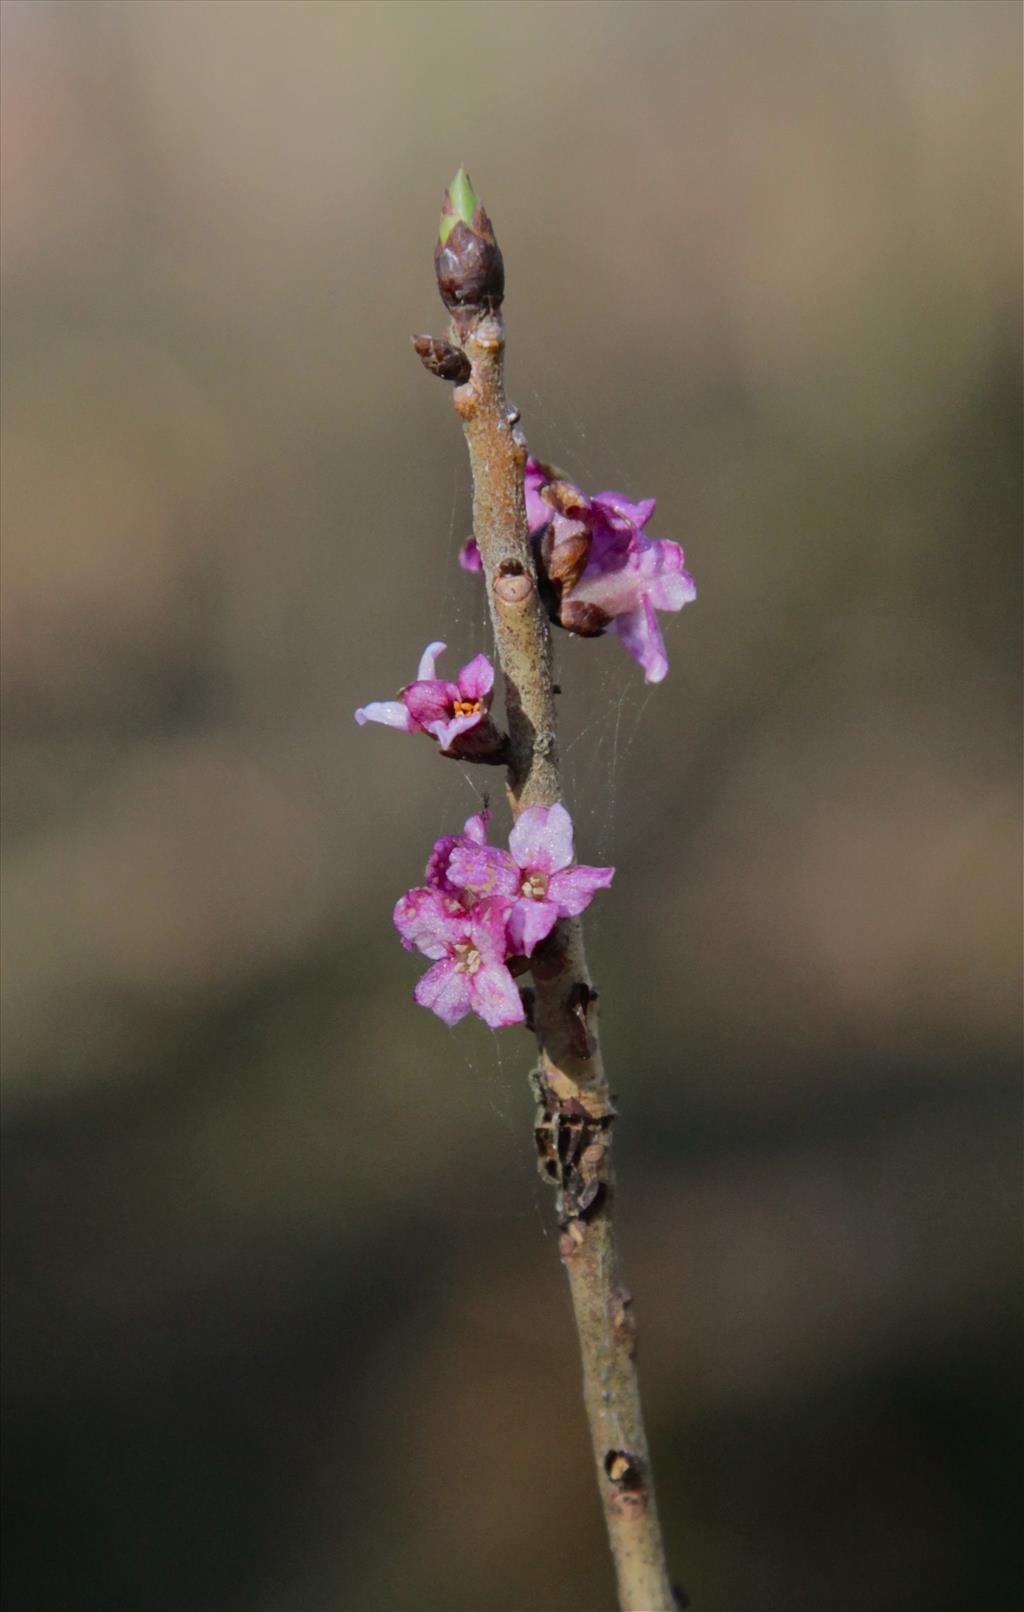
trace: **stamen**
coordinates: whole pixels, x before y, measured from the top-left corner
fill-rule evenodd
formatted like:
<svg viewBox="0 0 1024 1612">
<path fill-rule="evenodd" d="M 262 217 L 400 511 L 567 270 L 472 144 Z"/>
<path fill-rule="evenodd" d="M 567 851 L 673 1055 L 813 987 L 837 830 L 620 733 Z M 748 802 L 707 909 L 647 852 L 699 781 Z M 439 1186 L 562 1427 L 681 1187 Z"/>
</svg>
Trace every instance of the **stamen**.
<svg viewBox="0 0 1024 1612">
<path fill-rule="evenodd" d="M 549 883 L 548 876 L 542 872 L 534 870 L 523 879 L 521 887 L 521 893 L 524 897 L 541 900 L 546 897 Z"/>
<path fill-rule="evenodd" d="M 453 949 L 457 960 L 456 967 L 457 971 L 473 975 L 482 967 L 482 960 L 479 952 L 471 941 L 456 943 Z"/>
</svg>

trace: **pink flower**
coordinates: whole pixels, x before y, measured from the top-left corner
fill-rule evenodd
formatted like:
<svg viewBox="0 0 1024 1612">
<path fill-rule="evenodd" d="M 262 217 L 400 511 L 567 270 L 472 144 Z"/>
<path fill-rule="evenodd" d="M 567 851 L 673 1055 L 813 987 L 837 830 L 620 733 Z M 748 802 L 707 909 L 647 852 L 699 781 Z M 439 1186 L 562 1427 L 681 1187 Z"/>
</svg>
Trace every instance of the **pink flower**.
<svg viewBox="0 0 1024 1612">
<path fill-rule="evenodd" d="M 506 927 L 510 903 L 500 900 L 481 900 L 468 909 L 457 898 L 434 886 L 411 890 L 399 900 L 394 911 L 394 922 L 408 950 L 415 947 L 435 962 L 415 987 L 415 1000 L 438 1015 L 449 1027 L 459 1022 L 470 1010 L 476 1013 L 493 1029 L 524 1022 L 525 1014 L 518 988 L 505 964 L 508 949 Z"/>
<path fill-rule="evenodd" d="M 668 660 L 656 611 L 677 611 L 696 597 L 696 587 L 685 568 L 683 550 L 672 541 L 648 539 L 642 531 L 656 510 L 653 498 L 634 503 L 616 492 L 603 492 L 590 499 L 571 483 L 556 479 L 535 461 L 527 467 L 527 486 L 535 490 L 526 499 L 535 516 L 551 500 L 553 554 L 566 550 L 568 529 L 582 520 L 590 528 L 590 546 L 586 564 L 577 579 L 560 575 L 549 562 L 548 570 L 561 586 L 560 625 L 589 636 L 610 628 L 621 637 L 628 652 L 642 665 L 647 683 L 661 682 L 668 672 Z"/>
<path fill-rule="evenodd" d="M 544 595 L 554 622 L 582 636 L 597 636 L 608 630 L 616 632 L 643 669 L 648 683 L 660 682 L 668 672 L 668 660 L 656 611 L 677 611 L 696 597 L 696 587 L 685 568 L 683 550 L 672 541 L 648 539 L 643 530 L 656 510 L 653 498 L 634 502 L 613 491 L 589 497 L 559 471 L 530 456 L 525 469 L 524 484 L 527 518 L 538 559 Z M 460 563 L 466 570 L 481 570 L 480 555 L 473 538 L 460 551 Z"/>
<path fill-rule="evenodd" d="M 402 689 L 398 700 L 372 703 L 355 711 L 356 723 L 377 722 L 408 732 L 428 732 L 435 738 L 443 752 L 459 755 L 466 759 L 497 759 L 504 742 L 488 717 L 492 696 L 494 673 L 492 665 L 484 655 L 478 655 L 459 672 L 455 683 L 434 676 L 437 658 L 447 648 L 441 641 L 429 644 L 421 657 L 416 680 Z"/>
<path fill-rule="evenodd" d="M 630 654 L 640 663 L 648 683 L 659 683 L 668 673 L 668 660 L 656 611 L 677 611 L 696 597 L 696 587 L 685 568 L 682 548 L 667 540 L 649 540 L 641 530 L 654 511 L 653 499 L 638 505 L 628 504 L 617 495 L 606 493 L 596 497 L 592 506 L 597 513 L 589 561 L 580 579 L 563 598 L 563 621 L 570 631 L 577 611 L 598 611 L 609 618 L 609 627 L 619 635 Z"/>
<path fill-rule="evenodd" d="M 485 901 L 497 899 L 508 904 L 508 942 L 513 953 L 528 956 L 550 933 L 559 917 L 580 915 L 590 903 L 597 890 L 610 886 L 615 869 L 573 865 L 573 825 L 569 814 L 562 805 L 528 808 L 521 813 L 509 837 L 509 851 L 463 840 L 448 853 L 446 871 L 449 883 Z"/>
</svg>

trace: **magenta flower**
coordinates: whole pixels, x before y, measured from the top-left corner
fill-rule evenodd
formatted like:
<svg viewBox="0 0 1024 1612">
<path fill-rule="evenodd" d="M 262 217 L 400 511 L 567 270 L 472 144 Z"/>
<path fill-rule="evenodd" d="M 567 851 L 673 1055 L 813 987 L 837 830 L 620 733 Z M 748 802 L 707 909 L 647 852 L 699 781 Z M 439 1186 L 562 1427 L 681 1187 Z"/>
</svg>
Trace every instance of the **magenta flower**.
<svg viewBox="0 0 1024 1612">
<path fill-rule="evenodd" d="M 372 703 L 355 711 L 355 720 L 361 725 L 371 721 L 394 727 L 406 732 L 427 732 L 435 738 L 442 752 L 459 755 L 466 759 L 497 757 L 505 742 L 488 718 L 495 671 L 485 655 L 479 655 L 462 668 L 455 683 L 435 677 L 436 660 L 447 646 L 441 641 L 427 646 L 420 660 L 417 679 L 402 689 L 398 700 Z"/>
<path fill-rule="evenodd" d="M 573 865 L 573 825 L 569 814 L 562 805 L 528 808 L 521 813 L 509 837 L 509 852 L 478 842 L 462 841 L 447 854 L 446 875 L 449 883 L 483 900 L 494 899 L 510 904 L 507 918 L 509 947 L 513 953 L 529 957 L 538 943 L 549 935 L 559 917 L 580 915 L 590 903 L 597 890 L 610 886 L 615 869 Z"/>
<path fill-rule="evenodd" d="M 581 611 L 591 620 L 595 611 L 608 618 L 608 626 L 619 635 L 630 654 L 640 663 L 648 683 L 661 682 L 668 672 L 668 659 L 656 611 L 677 611 L 697 596 L 694 582 L 685 568 L 683 550 L 672 541 L 648 539 L 641 530 L 654 512 L 654 499 L 633 504 L 612 493 L 602 493 L 591 502 L 595 517 L 589 561 L 579 581 L 563 596 L 562 623 L 573 631 L 573 618 Z"/>
<path fill-rule="evenodd" d="M 531 457 L 527 462 L 524 483 L 527 519 L 537 552 L 542 579 L 551 585 L 548 601 L 553 620 L 570 631 L 589 637 L 614 630 L 644 671 L 646 682 L 660 682 L 668 672 L 668 662 L 657 611 L 677 611 L 696 597 L 696 587 L 685 568 L 683 550 L 671 541 L 650 539 L 643 533 L 656 508 L 653 498 L 634 503 L 616 492 L 603 492 L 591 498 L 557 470 Z M 479 553 L 473 538 L 460 551 L 460 563 L 467 570 L 481 570 Z"/>
<path fill-rule="evenodd" d="M 458 558 L 459 564 L 464 570 L 475 573 L 481 573 L 483 569 L 481 556 L 475 537 L 471 536 L 462 546 L 459 551 Z"/>
<path fill-rule="evenodd" d="M 628 651 L 642 665 L 647 683 L 660 682 L 668 672 L 668 661 L 656 611 L 677 611 L 696 597 L 696 587 L 685 568 L 683 550 L 672 541 L 647 539 L 643 530 L 657 507 L 653 498 L 634 502 L 612 491 L 590 497 L 537 461 L 529 461 L 526 476 L 527 510 L 532 523 L 547 508 L 551 527 L 549 573 L 561 586 L 560 624 L 569 630 L 592 636 L 610 628 L 621 637 Z M 586 564 L 576 579 L 558 570 L 557 555 L 568 552 L 572 534 L 581 521 L 590 529 L 590 544 Z"/>
<path fill-rule="evenodd" d="M 525 1014 L 519 991 L 505 963 L 508 952 L 506 925 L 511 903 L 499 899 L 479 901 L 468 910 L 459 900 L 435 887 L 413 889 L 400 899 L 394 910 L 394 922 L 408 950 L 415 947 L 435 962 L 415 987 L 415 1000 L 438 1015 L 450 1027 L 472 1010 L 494 1029 L 523 1022 Z"/>
</svg>

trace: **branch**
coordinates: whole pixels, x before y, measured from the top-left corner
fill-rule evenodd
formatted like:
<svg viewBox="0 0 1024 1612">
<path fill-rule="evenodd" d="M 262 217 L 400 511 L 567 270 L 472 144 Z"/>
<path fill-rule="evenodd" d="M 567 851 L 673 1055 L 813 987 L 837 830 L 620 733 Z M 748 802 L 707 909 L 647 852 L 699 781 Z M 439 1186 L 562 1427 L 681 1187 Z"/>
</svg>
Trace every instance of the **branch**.
<svg viewBox="0 0 1024 1612">
<path fill-rule="evenodd" d="M 559 1251 L 568 1275 L 583 1365 L 584 1395 L 598 1483 L 618 1579 L 620 1606 L 630 1612 L 672 1612 L 676 1606 L 664 1556 L 635 1364 L 636 1342 L 628 1292 L 617 1275 L 614 1235 L 615 1182 L 612 1161 L 612 1130 L 615 1113 L 599 1049 L 595 993 L 586 965 L 581 920 L 564 918 L 532 958 L 534 985 L 533 1023 L 540 1049 L 536 1133 L 542 1173 L 558 1190 L 561 1225 Z M 450 345 L 466 354 L 470 374 L 452 394 L 467 440 L 473 480 L 474 534 L 479 548 L 505 690 L 509 736 L 508 798 L 514 815 L 531 805 L 550 806 L 561 800 L 549 623 L 540 596 L 523 495 L 527 447 L 504 389 L 503 270 L 489 222 L 461 171 L 448 196 L 437 257 L 439 285 L 453 317 Z M 460 289 L 456 261 L 460 253 L 474 271 Z"/>
</svg>

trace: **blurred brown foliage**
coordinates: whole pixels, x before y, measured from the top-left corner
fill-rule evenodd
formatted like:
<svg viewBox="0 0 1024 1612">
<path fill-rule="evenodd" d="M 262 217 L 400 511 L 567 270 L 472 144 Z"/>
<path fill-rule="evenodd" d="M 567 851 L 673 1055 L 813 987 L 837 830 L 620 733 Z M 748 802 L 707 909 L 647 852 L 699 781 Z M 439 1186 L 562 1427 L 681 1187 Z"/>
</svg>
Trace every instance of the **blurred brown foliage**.
<svg viewBox="0 0 1024 1612">
<path fill-rule="evenodd" d="M 443 636 L 455 665 L 486 644 L 478 586 L 454 565 L 470 516 L 462 443 L 445 394 L 411 356 L 408 332 L 442 327 L 430 260 L 442 187 L 464 160 L 494 217 L 508 268 L 511 384 L 532 447 L 589 486 L 660 497 L 652 534 L 682 541 L 701 597 L 665 628 L 673 669 L 652 692 L 615 641 L 559 641 L 565 745 L 581 855 L 620 871 L 590 930 L 609 1060 L 620 1090 L 625 1261 L 636 1304 L 661 1497 L 673 1558 L 699 1612 L 924 1612 L 1012 1605 L 1019 1313 L 1020 9 L 1002 4 L 111 3 L 4 5 L 4 998 L 8 1606 L 165 1612 L 595 1610 L 612 1596 L 582 1427 L 570 1316 L 528 1145 L 527 1038 L 444 1028 L 411 1004 L 415 972 L 388 920 L 437 833 L 462 823 L 484 781 L 350 714 L 408 679 L 425 642 Z"/>
</svg>

